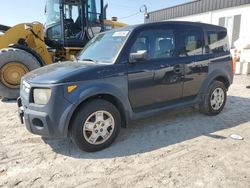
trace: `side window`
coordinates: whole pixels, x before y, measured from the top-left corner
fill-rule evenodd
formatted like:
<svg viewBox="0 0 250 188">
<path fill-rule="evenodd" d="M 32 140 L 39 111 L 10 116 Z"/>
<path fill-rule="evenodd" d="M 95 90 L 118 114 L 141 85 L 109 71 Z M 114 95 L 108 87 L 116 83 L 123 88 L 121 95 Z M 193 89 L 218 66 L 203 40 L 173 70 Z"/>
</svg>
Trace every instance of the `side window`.
<svg viewBox="0 0 250 188">
<path fill-rule="evenodd" d="M 174 56 L 175 46 L 174 34 L 173 31 L 166 31 L 166 32 L 156 35 L 155 40 L 154 38 L 155 43 L 153 47 L 154 47 L 154 55 L 153 57 L 154 59 L 161 58 L 173 57 Z"/>
<path fill-rule="evenodd" d="M 92 22 L 100 22 L 99 17 L 101 13 L 100 1 L 94 0 L 88 0 L 88 13 L 89 21 Z"/>
<path fill-rule="evenodd" d="M 73 1 L 71 2 L 65 2 L 68 4 L 65 4 L 64 9 L 64 22 L 65 36 L 66 40 L 67 40 L 76 39 L 74 38 L 80 39 L 81 32 L 82 28 L 82 24 L 81 7 L 81 3 L 78 1 L 73 2 Z"/>
<path fill-rule="evenodd" d="M 195 30 L 189 29 L 191 30 L 187 30 L 181 31 L 180 35 L 181 40 L 181 44 L 179 52 L 179 56 L 187 56 L 198 55 L 203 54 L 204 46 L 204 41 L 203 32 L 200 30 Z"/>
<path fill-rule="evenodd" d="M 80 8 L 80 4 L 68 4 L 70 5 L 65 5 L 64 13 L 65 19 L 66 20 L 71 20 L 72 22 L 76 22 L 76 21 L 79 17 L 81 12 Z"/>
<path fill-rule="evenodd" d="M 80 19 L 81 13 L 81 9 L 80 11 L 79 6 L 72 6 L 72 18 L 74 21 L 75 23 L 79 17 Z"/>
<path fill-rule="evenodd" d="M 136 40 L 132 47 L 130 52 L 132 53 L 136 53 L 140 51 L 146 50 L 148 54 L 149 50 L 149 40 L 147 36 L 139 36 Z"/>
<path fill-rule="evenodd" d="M 172 30 L 154 30 L 150 31 L 145 31 L 140 33 L 137 37 L 131 48 L 130 53 L 139 53 L 143 52 L 143 51 L 147 53 L 146 58 L 146 60 L 165 58 L 173 57 L 175 53 L 175 42 L 174 31 Z"/>
<path fill-rule="evenodd" d="M 218 53 L 225 52 L 225 50 L 230 46 L 228 45 L 227 32 L 225 31 L 209 31 L 207 32 L 208 42 L 209 48 L 211 52 L 216 54 Z"/>
</svg>

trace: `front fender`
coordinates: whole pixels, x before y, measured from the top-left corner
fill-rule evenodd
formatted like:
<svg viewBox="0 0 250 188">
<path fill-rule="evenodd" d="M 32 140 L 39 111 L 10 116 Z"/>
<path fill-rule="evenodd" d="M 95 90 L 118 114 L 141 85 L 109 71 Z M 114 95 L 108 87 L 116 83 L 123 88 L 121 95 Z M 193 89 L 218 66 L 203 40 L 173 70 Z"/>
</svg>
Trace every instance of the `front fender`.
<svg viewBox="0 0 250 188">
<path fill-rule="evenodd" d="M 115 85 L 106 83 L 94 83 L 86 84 L 85 82 L 84 86 L 78 88 L 76 89 L 78 90 L 71 94 L 65 93 L 65 97 L 72 105 L 65 115 L 65 118 L 62 119 L 60 125 L 65 125 L 59 129 L 63 129 L 64 135 L 68 135 L 68 130 L 70 123 L 70 121 L 76 109 L 85 101 L 94 96 L 103 95 L 110 95 L 114 97 L 119 101 L 122 106 L 125 113 L 124 113 L 126 117 L 126 120 L 129 121 L 131 116 L 132 110 L 129 101 L 127 97 L 127 87 L 116 87 Z"/>
<path fill-rule="evenodd" d="M 103 94 L 111 95 L 112 96 L 119 100 L 123 106 L 125 110 L 131 108 L 127 96 L 126 98 L 126 94 L 124 95 L 122 91 L 118 88 L 114 86 L 106 84 L 99 84 L 101 85 L 96 85 L 89 88 L 88 88 L 80 93 L 78 101 L 75 103 L 73 104 L 77 106 L 87 99 L 93 96 L 95 96 Z"/>
</svg>

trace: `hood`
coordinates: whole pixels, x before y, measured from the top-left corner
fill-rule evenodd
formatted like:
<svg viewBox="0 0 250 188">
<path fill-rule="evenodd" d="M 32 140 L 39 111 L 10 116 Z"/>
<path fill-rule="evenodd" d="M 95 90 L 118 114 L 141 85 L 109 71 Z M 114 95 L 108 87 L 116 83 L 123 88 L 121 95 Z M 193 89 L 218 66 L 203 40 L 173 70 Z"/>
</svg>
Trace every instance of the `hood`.
<svg viewBox="0 0 250 188">
<path fill-rule="evenodd" d="M 49 65 L 43 67 L 30 72 L 24 76 L 24 79 L 31 83 L 38 84 L 55 84 L 69 82 L 80 81 L 79 79 L 83 79 L 82 76 L 79 78 L 79 75 L 83 75 L 83 74 L 87 69 L 89 73 L 89 71 L 95 69 L 96 67 L 100 67 L 100 64 L 95 63 L 91 62 L 64 62 L 60 63 L 57 63 Z"/>
</svg>

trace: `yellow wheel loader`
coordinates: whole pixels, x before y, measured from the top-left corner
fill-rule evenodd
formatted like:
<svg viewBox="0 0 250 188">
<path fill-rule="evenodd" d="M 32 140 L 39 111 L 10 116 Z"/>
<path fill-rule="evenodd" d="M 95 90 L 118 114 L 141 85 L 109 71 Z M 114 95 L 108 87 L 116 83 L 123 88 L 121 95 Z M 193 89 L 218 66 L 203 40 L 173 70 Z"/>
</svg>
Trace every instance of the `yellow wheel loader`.
<svg viewBox="0 0 250 188">
<path fill-rule="evenodd" d="M 28 72 L 35 69 L 55 62 L 67 60 L 72 60 L 74 57 L 86 44 L 94 35 L 108 29 L 125 26 L 125 24 L 110 20 L 106 20 L 106 12 L 107 6 L 104 7 L 103 0 L 47 0 L 45 10 L 46 20 L 45 27 L 40 23 L 36 22 L 29 24 L 21 24 L 11 27 L 0 25 L 0 98 L 15 99 L 19 96 L 19 85 L 22 76 Z"/>
</svg>

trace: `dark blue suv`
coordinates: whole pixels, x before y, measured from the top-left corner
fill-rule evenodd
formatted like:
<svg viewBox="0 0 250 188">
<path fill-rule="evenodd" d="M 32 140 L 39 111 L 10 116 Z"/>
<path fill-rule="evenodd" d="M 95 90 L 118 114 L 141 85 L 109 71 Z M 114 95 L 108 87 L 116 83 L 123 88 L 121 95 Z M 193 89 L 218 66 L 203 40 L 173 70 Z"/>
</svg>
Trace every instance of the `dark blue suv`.
<svg viewBox="0 0 250 188">
<path fill-rule="evenodd" d="M 222 27 L 200 23 L 182 22 L 161 22 L 135 26 L 131 26 L 99 34 L 91 40 L 78 56 L 76 62 L 66 62 L 50 65 L 31 72 L 22 78 L 20 96 L 18 100 L 19 112 L 22 122 L 24 121 L 28 130 L 33 133 L 46 137 L 61 138 L 70 137 L 84 151 L 97 151 L 107 147 L 114 141 L 120 131 L 120 127 L 129 125 L 131 121 L 174 108 L 188 106 L 199 106 L 200 111 L 208 115 L 218 115 L 224 107 L 227 97 L 227 91 L 233 80 L 232 61 L 230 54 L 226 29 Z"/>
</svg>

